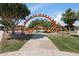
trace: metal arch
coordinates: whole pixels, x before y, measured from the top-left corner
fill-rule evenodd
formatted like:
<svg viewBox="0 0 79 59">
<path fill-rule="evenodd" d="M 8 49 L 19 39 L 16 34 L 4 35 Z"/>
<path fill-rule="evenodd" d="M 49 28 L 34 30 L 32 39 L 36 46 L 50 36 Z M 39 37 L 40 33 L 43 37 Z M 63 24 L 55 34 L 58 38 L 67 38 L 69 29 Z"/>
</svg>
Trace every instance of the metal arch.
<svg viewBox="0 0 79 59">
<path fill-rule="evenodd" d="M 26 28 L 24 28 L 28 21 L 32 19 L 32 18 L 39 17 L 43 17 L 48 19 L 48 21 L 49 19 L 52 25 L 52 28 L 51 26 L 50 31 L 55 31 L 53 30 L 58 31 L 59 30 L 58 27 L 59 27 L 57 23 L 56 25 L 56 21 L 53 20 L 55 19 L 51 19 L 53 18 L 49 16 L 44 14 L 38 13 L 40 14 L 35 14 L 31 16 L 30 16 L 26 19 L 24 23 L 23 30 Z M 28 30 L 28 29 L 27 28 L 27 30 Z M 48 30 L 49 30 L 49 29 L 48 28 Z"/>
<path fill-rule="evenodd" d="M 38 17 L 42 17 L 46 18 L 51 21 L 52 25 L 53 26 L 49 29 L 45 28 L 43 28 L 49 32 L 55 31 L 61 31 L 61 27 L 57 24 L 56 25 L 56 21 L 53 20 L 55 19 L 51 19 L 53 18 L 49 16 L 44 14 L 38 13 L 40 14 L 35 14 L 31 16 L 30 16 L 26 19 L 24 23 L 23 29 L 24 31 L 24 28 L 27 22 L 33 18 Z M 65 27 L 64 29 L 68 34 L 68 31 Z M 36 29 L 34 27 L 32 31 Z M 28 28 L 27 30 L 29 30 Z M 49 31 L 49 30 L 50 30 L 51 31 Z"/>
<path fill-rule="evenodd" d="M 51 19 L 53 18 L 49 16 L 44 14 L 38 13 L 40 14 L 35 14 L 31 16 L 30 16 L 27 18 L 26 19 L 24 23 L 24 27 L 27 23 L 27 22 L 33 18 L 38 17 L 42 17 L 46 18 L 51 21 L 52 24 L 55 24 L 57 22 L 53 20 L 55 19 Z"/>
</svg>

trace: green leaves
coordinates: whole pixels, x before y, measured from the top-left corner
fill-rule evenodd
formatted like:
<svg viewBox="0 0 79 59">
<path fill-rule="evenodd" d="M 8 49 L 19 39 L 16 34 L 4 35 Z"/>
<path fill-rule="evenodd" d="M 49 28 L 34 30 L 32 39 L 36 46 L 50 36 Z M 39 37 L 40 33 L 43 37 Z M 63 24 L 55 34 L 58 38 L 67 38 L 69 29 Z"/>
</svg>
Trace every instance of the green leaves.
<svg viewBox="0 0 79 59">
<path fill-rule="evenodd" d="M 10 26 L 12 31 L 14 27 L 15 28 L 17 24 L 16 24 L 16 21 L 17 23 L 20 23 L 18 22 L 19 21 L 19 19 L 23 19 L 24 20 L 26 16 L 28 16 L 30 14 L 30 11 L 28 10 L 28 7 L 25 4 L 22 4 L 22 3 L 0 3 L 0 16 L 1 16 L 1 18 L 4 18 L 2 19 L 4 23 L 5 22 L 6 24 L 8 23 Z M 6 21 L 6 22 L 5 21 Z M 5 26 L 5 25 L 4 26 Z M 9 27 L 9 26 L 8 27 Z"/>
<path fill-rule="evenodd" d="M 79 9 L 76 14 L 76 17 L 78 21 L 79 19 Z"/>
<path fill-rule="evenodd" d="M 74 23 L 77 19 L 76 16 L 76 12 L 73 10 L 69 8 L 69 9 L 66 10 L 65 13 L 62 14 L 62 16 L 61 20 L 62 20 L 67 24 L 69 25 Z"/>
<path fill-rule="evenodd" d="M 31 28 L 32 28 L 37 25 L 40 24 L 44 26 L 45 27 L 51 28 L 50 27 L 52 26 L 51 22 L 45 19 L 40 19 L 42 20 L 37 19 L 36 20 L 31 22 L 29 26 Z"/>
</svg>

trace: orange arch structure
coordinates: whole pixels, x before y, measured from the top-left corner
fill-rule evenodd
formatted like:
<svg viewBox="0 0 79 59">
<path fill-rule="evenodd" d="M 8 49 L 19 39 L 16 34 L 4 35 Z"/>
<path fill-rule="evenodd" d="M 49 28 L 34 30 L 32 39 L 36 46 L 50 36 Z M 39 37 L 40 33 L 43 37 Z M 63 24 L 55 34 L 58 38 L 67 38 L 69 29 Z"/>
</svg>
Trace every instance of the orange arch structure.
<svg viewBox="0 0 79 59">
<path fill-rule="evenodd" d="M 49 16 L 41 13 L 37 14 L 35 14 L 31 16 L 30 16 L 26 19 L 24 23 L 24 28 L 25 26 L 29 20 L 33 19 L 31 18 L 42 17 L 47 18 L 49 21 L 50 19 L 50 21 L 52 24 L 52 29 L 43 28 L 46 30 L 50 32 L 50 31 L 55 30 L 55 31 L 59 30 L 58 25 L 57 26 L 56 21 L 53 20 L 55 19 L 51 19 L 53 18 Z M 36 29 L 35 27 L 31 29 L 29 28 L 30 29 L 25 29 L 26 32 L 31 32 Z"/>
<path fill-rule="evenodd" d="M 29 20 L 32 20 L 30 19 L 38 17 L 42 17 L 46 18 L 52 22 L 57 22 L 53 20 L 55 19 L 51 19 L 53 18 L 49 16 L 44 14 L 38 13 L 40 14 L 35 14 L 31 16 L 30 16 L 25 20 L 24 25 L 25 26 Z"/>
</svg>

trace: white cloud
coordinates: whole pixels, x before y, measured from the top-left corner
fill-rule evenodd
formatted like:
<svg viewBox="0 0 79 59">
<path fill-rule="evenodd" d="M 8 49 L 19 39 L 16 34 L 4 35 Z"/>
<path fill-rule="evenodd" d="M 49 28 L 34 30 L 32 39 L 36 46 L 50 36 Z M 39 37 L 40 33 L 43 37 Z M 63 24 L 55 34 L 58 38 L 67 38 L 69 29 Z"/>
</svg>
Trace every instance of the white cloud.
<svg viewBox="0 0 79 59">
<path fill-rule="evenodd" d="M 79 21 L 74 21 L 76 22 L 72 25 L 79 27 Z"/>
<path fill-rule="evenodd" d="M 53 19 L 57 22 L 55 23 L 59 23 L 61 25 L 65 26 L 66 24 L 61 20 L 62 14 L 61 16 L 62 13 L 61 12 L 57 14 L 56 18 Z"/>
<path fill-rule="evenodd" d="M 60 20 L 62 16 L 60 15 L 62 14 L 58 14 L 55 19 L 57 22 L 57 24 Z"/>
</svg>

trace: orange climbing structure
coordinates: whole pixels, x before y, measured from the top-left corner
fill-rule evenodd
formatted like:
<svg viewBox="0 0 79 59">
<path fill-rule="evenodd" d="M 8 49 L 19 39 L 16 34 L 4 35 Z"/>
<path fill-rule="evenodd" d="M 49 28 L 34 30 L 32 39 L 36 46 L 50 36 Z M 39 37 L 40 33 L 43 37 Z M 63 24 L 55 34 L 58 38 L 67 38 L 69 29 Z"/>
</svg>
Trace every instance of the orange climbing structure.
<svg viewBox="0 0 79 59">
<path fill-rule="evenodd" d="M 56 31 L 60 31 L 61 29 L 57 23 L 56 25 L 56 21 L 53 20 L 55 19 L 51 19 L 53 18 L 49 16 L 44 14 L 38 13 L 40 14 L 35 14 L 31 16 L 30 16 L 27 18 L 26 19 L 24 23 L 24 31 L 27 32 L 32 32 L 37 29 L 39 28 L 36 28 L 40 26 L 44 28 L 42 29 L 45 30 L 48 32 Z M 51 22 L 52 26 L 50 29 L 42 26 L 43 25 L 38 25 L 33 28 L 25 28 L 25 26 L 29 20 L 33 19 L 31 18 L 36 18 L 37 17 L 42 17 L 46 18 Z M 65 29 L 66 31 L 66 28 Z"/>
</svg>

